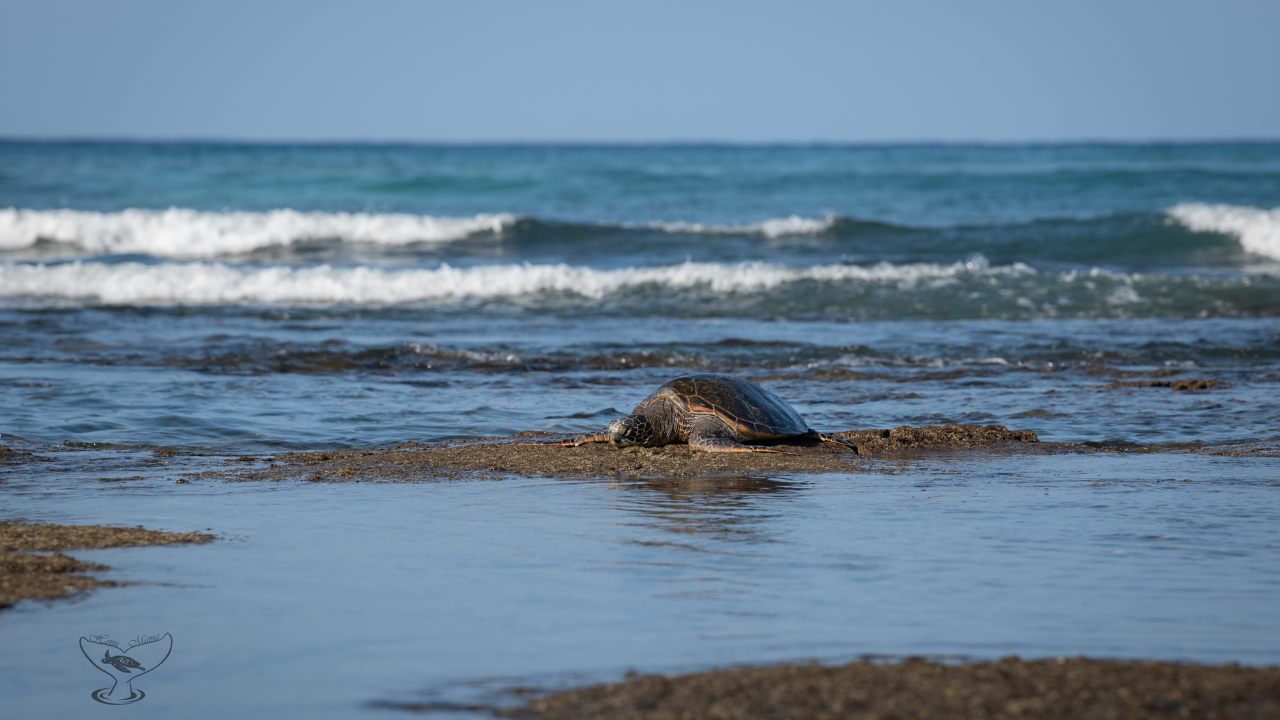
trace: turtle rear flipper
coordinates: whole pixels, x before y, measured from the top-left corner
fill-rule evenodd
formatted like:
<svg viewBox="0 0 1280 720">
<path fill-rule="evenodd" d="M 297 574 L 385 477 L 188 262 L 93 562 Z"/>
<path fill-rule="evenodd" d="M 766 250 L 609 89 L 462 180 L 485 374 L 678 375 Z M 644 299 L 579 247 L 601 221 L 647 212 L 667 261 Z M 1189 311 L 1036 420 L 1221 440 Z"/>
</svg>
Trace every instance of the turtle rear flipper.
<svg viewBox="0 0 1280 720">
<path fill-rule="evenodd" d="M 847 440 L 810 429 L 808 434 L 812 437 L 824 442 L 830 442 L 845 445 L 852 449 L 856 454 L 859 450 L 855 444 Z"/>
</svg>

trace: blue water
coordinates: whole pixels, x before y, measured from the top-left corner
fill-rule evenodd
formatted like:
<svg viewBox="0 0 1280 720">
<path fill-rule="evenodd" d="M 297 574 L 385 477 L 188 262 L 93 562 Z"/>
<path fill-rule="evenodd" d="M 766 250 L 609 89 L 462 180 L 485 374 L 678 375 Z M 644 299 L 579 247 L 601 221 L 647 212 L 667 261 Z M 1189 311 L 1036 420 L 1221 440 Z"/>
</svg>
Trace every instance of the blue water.
<svg viewBox="0 0 1280 720">
<path fill-rule="evenodd" d="M 1280 143 L 1146 145 L 934 146 L 539 146 L 296 145 L 148 143 L 32 143 L 0 142 L 0 206 L 43 210 L 69 208 L 112 213 L 126 208 L 267 211 L 286 207 L 302 211 L 408 213 L 446 217 L 503 212 L 547 220 L 573 223 L 675 221 L 727 224 L 756 222 L 776 217 L 840 215 L 861 220 L 910 226 L 951 227 L 1156 213 L 1182 202 L 1220 203 L 1271 208 L 1280 202 Z"/>
<path fill-rule="evenodd" d="M 50 606 L 30 602 L 0 614 L 0 694 L 23 715 L 80 711 L 105 676 L 81 666 L 80 635 L 173 633 L 174 656 L 143 684 L 142 714 L 350 717 L 381 701 L 460 700 L 491 687 L 616 678 L 629 668 L 661 672 L 745 662 L 908 654 L 972 657 L 1076 655 L 1276 664 L 1279 548 L 1275 518 L 1280 405 L 1280 144 L 975 147 L 464 147 L 0 142 L 0 443 L 35 453 L 39 461 L 0 467 L 0 517 L 214 531 L 222 539 L 208 546 L 71 552 L 114 568 L 106 577 L 141 583 Z M 243 454 L 596 429 L 673 376 L 695 370 L 748 376 L 784 397 L 818 430 L 965 422 L 1034 430 L 1044 440 L 1159 449 L 1157 453 L 869 460 L 849 475 L 704 479 L 557 480 L 513 478 L 416 485 L 231 483 L 198 474 Z M 1196 392 L 1115 383 L 1199 379 L 1218 383 Z M 1263 448 L 1246 458 L 1211 454 L 1223 449 Z"/>
</svg>

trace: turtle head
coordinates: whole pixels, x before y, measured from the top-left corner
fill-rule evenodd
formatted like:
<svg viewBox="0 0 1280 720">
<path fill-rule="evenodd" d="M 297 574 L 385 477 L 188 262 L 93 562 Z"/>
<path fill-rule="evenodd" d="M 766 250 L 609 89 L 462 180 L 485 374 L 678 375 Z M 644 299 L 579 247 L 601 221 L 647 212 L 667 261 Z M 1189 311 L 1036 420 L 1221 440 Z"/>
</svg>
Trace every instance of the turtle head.
<svg viewBox="0 0 1280 720">
<path fill-rule="evenodd" d="M 647 445 L 654 435 L 654 427 L 644 415 L 632 415 L 614 420 L 608 426 L 607 432 L 612 438 L 614 443 L 620 446 L 641 445 Z"/>
</svg>

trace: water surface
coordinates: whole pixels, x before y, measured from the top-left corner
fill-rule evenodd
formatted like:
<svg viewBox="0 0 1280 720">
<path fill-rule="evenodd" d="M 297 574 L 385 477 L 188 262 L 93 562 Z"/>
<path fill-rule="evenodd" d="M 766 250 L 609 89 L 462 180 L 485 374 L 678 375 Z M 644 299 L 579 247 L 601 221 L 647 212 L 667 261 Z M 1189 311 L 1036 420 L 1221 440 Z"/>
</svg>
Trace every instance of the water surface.
<svg viewBox="0 0 1280 720">
<path fill-rule="evenodd" d="M 0 467 L 0 514 L 40 522 L 123 524 L 182 531 L 210 528 L 221 540 L 206 546 L 72 551 L 128 584 L 70 603 L 25 603 L 0 615 L 2 696 L 22 715 L 80 712 L 103 682 L 78 651 L 79 636 L 172 633 L 176 646 L 167 664 L 138 682 L 148 696 L 129 711 L 147 715 L 352 717 L 383 701 L 465 702 L 510 684 L 539 687 L 741 663 L 919 654 L 955 658 L 1061 655 L 1276 664 L 1278 559 L 1275 452 L 1236 458 L 1206 454 L 1204 446 L 1280 442 L 1280 144 L 842 147 L 469 147 L 0 142 L 0 443 L 35 453 L 36 461 Z M 229 483 L 199 475 L 245 455 L 599 428 L 676 374 L 710 371 L 748 376 L 786 398 L 820 431 L 948 423 L 1001 424 L 1049 439 L 1138 452 L 1042 456 L 974 455 L 867 461 L 851 474 L 701 479 L 508 477 L 422 484 Z M 1206 380 L 1207 390 L 1179 391 L 1149 383 Z"/>
</svg>

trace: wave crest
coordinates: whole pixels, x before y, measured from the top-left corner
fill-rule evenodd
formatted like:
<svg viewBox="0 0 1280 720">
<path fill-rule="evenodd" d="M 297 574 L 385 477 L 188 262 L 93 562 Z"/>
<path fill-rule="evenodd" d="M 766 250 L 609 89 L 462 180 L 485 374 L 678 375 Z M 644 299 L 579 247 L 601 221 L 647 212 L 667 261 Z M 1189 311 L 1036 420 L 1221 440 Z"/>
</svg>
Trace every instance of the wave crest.
<svg viewBox="0 0 1280 720">
<path fill-rule="evenodd" d="M 1222 204 L 1184 203 L 1169 209 L 1166 214 L 1194 232 L 1215 232 L 1236 236 L 1244 250 L 1276 260 L 1280 260 L 1280 206 L 1269 211 L 1253 207 Z"/>
<path fill-rule="evenodd" d="M 508 214 L 483 214 L 472 217 L 439 217 L 389 213 L 349 213 L 301 212 L 285 209 L 262 212 L 209 212 L 177 208 L 162 211 L 134 209 L 111 213 L 70 210 L 41 211 L 9 208 L 0 210 L 0 250 L 19 250 L 32 247 L 42 240 L 68 243 L 93 254 L 139 254 L 178 259 L 198 259 L 245 253 L 264 248 L 287 245 L 304 240 L 336 238 L 349 241 L 393 245 L 455 241 L 483 232 L 499 232 L 516 221 L 516 216 Z"/>
<path fill-rule="evenodd" d="M 800 267 L 761 262 L 725 263 L 686 263 L 678 265 L 607 270 L 565 265 L 506 264 L 461 268 L 444 265 L 435 269 L 389 270 L 370 267 L 242 267 L 210 262 L 150 264 L 128 262 L 111 264 L 79 261 L 52 265 L 17 263 L 0 264 L 0 297 L 127 305 L 211 305 L 234 304 L 303 305 L 392 305 L 454 300 L 482 300 L 558 293 L 593 300 L 649 285 L 668 290 L 704 288 L 714 294 L 757 293 L 802 281 L 859 283 L 907 288 L 923 283 L 946 283 L 965 273 L 998 276 L 1034 275 L 1037 271 L 1022 263 L 990 268 L 980 256 L 952 264 L 923 263 L 900 265 L 881 263 L 875 266 L 827 265 Z"/>
<path fill-rule="evenodd" d="M 833 214 L 821 219 L 804 218 L 796 215 L 792 215 L 786 218 L 773 218 L 757 223 L 734 225 L 724 225 L 682 222 L 650 222 L 645 227 L 671 233 L 704 234 L 738 234 L 761 235 L 771 239 L 788 236 L 821 234 L 832 230 L 841 219 Z"/>
<path fill-rule="evenodd" d="M 1275 316 L 1280 305 L 1280 278 L 1264 275 L 1228 278 L 1114 272 L 1099 268 L 1041 273 L 1022 263 L 992 266 L 976 255 L 965 262 L 858 265 L 840 264 L 797 266 L 764 262 L 704 263 L 606 269 L 558 264 L 513 264 L 423 269 L 393 269 L 364 266 L 254 266 L 205 261 L 150 264 L 137 262 L 0 263 L 0 305 L 16 307 L 164 306 L 343 308 L 430 308 L 432 312 L 475 312 L 478 307 L 634 315 L 780 317 L 991 319 L 1146 317 Z"/>
</svg>

